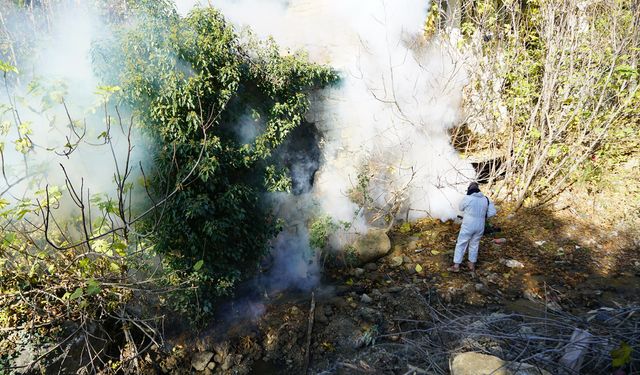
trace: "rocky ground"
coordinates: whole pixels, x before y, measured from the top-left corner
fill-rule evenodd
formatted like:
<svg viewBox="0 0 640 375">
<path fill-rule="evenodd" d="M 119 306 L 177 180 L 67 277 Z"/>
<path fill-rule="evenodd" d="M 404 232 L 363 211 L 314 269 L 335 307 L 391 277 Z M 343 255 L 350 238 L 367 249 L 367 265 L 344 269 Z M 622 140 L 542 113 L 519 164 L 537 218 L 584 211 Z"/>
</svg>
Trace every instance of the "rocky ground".
<svg viewBox="0 0 640 375">
<path fill-rule="evenodd" d="M 392 245 L 390 253 L 375 261 L 356 267 L 326 269 L 323 285 L 311 293 L 289 292 L 248 302 L 238 301 L 230 319 L 213 323 L 211 329 L 192 335 L 169 339 L 170 355 L 147 355 L 148 372 L 182 373 L 289 374 L 313 373 L 330 374 L 383 373 L 394 374 L 448 373 L 456 365 L 452 353 L 475 351 L 494 355 L 517 364 L 524 353 L 549 353 L 546 357 L 532 357 L 527 360 L 554 373 L 553 365 L 561 354 L 559 344 L 551 347 L 545 341 L 569 341 L 576 328 L 582 328 L 608 342 L 600 350 L 607 359 L 591 357 L 589 373 L 611 373 L 611 350 L 625 348 L 623 342 L 637 340 L 640 297 L 640 252 L 630 235 L 602 225 L 564 210 L 554 212 L 538 210 L 497 217 L 491 223 L 502 230 L 483 237 L 478 271 L 455 274 L 445 271 L 450 264 L 459 224 L 429 220 L 397 226 L 389 235 Z M 545 338 L 534 346 L 529 334 Z M 505 374 L 526 373 L 508 370 Z"/>
</svg>

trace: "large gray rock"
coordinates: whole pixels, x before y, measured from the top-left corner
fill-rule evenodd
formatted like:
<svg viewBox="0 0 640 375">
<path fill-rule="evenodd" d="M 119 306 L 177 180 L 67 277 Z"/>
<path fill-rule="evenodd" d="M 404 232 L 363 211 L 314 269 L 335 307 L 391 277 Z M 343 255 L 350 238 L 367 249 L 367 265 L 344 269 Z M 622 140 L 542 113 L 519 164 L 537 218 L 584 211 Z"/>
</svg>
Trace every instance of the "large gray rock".
<svg viewBox="0 0 640 375">
<path fill-rule="evenodd" d="M 387 235 L 385 230 L 381 229 L 370 229 L 367 233 L 356 238 L 352 245 L 358 263 L 362 265 L 376 260 L 386 255 L 391 249 L 391 243 L 389 238 Z"/>
<path fill-rule="evenodd" d="M 472 352 L 467 352 L 455 355 L 451 363 L 450 369 L 452 375 L 543 375 L 552 375 L 546 371 L 537 367 L 525 363 L 513 362 L 508 362 L 494 356 Z"/>
</svg>

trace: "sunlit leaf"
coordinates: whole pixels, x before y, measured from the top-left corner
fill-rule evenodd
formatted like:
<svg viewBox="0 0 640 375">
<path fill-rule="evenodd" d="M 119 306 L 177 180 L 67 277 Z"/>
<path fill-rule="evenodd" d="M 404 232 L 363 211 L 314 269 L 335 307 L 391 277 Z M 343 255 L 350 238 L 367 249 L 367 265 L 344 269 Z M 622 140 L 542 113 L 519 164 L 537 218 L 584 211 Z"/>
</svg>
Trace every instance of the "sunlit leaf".
<svg viewBox="0 0 640 375">
<path fill-rule="evenodd" d="M 204 264 L 204 260 L 201 260 L 197 262 L 196 263 L 193 267 L 194 271 L 198 271 L 202 268 Z"/>
<path fill-rule="evenodd" d="M 69 297 L 70 300 L 74 300 L 79 298 L 82 297 L 84 293 L 82 288 L 77 288 Z"/>
<path fill-rule="evenodd" d="M 101 292 L 101 288 L 99 283 L 95 280 L 92 279 L 87 282 L 86 294 L 90 296 L 98 294 Z"/>
</svg>

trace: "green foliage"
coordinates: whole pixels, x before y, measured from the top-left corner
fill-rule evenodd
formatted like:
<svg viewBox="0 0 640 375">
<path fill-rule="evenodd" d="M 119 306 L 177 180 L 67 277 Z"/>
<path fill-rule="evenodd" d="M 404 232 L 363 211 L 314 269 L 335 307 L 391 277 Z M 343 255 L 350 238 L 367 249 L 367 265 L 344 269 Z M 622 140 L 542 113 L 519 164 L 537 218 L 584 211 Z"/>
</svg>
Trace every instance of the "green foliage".
<svg viewBox="0 0 640 375">
<path fill-rule="evenodd" d="M 638 148 L 638 137 L 632 136 L 640 130 L 639 83 L 637 65 L 640 55 L 637 45 L 639 24 L 631 0 L 583 4 L 577 1 L 530 1 L 502 6 L 492 0 L 486 0 L 461 9 L 461 25 L 464 42 L 462 47 L 477 55 L 479 63 L 471 88 L 475 93 L 468 96 L 470 106 L 483 112 L 470 120 L 472 126 L 480 126 L 489 130 L 485 135 L 475 134 L 469 151 L 505 157 L 505 162 L 498 173 L 508 177 L 504 185 L 519 209 L 525 202 L 532 205 L 545 204 L 574 183 L 579 181 L 597 189 L 604 175 L 611 172 L 627 160 Z"/>
<path fill-rule="evenodd" d="M 29 345 L 36 348 L 40 345 L 54 346 L 60 340 L 69 340 L 75 334 L 64 330 L 63 325 L 77 324 L 79 328 L 86 324 L 100 326 L 108 323 L 113 327 L 115 317 L 123 312 L 123 307 L 131 301 L 133 284 L 127 282 L 127 270 L 137 270 L 142 275 L 144 265 L 149 263 L 148 255 L 137 251 L 116 232 L 110 236 L 84 243 L 76 244 L 73 234 L 79 232 L 83 222 L 74 216 L 58 217 L 56 227 L 45 230 L 41 227 L 35 230 L 31 223 L 39 222 L 43 210 L 51 210 L 53 215 L 67 197 L 68 190 L 52 186 L 45 190 L 36 191 L 31 199 L 26 198 L 16 202 L 0 198 L 0 215 L 2 226 L 0 233 L 0 326 L 0 350 L 5 357 L 0 356 L 0 368 L 11 365 L 13 360 Z M 112 214 L 96 205 L 93 212 L 102 220 L 96 220 L 94 224 L 95 235 L 106 230 L 104 220 Z M 53 351 L 51 356 L 59 355 L 60 351 Z M 60 248 L 54 248 L 51 243 L 57 243 Z M 24 342 L 16 339 L 25 338 Z"/>
<path fill-rule="evenodd" d="M 412 229 L 411 227 L 411 223 L 409 222 L 404 222 L 404 223 L 400 225 L 398 229 L 399 233 L 405 234 L 410 233 Z"/>
<path fill-rule="evenodd" d="M 348 266 L 353 266 L 357 265 L 359 261 L 358 256 L 356 249 L 352 245 L 348 245 L 342 250 L 344 255 L 344 264 Z"/>
<path fill-rule="evenodd" d="M 339 229 L 339 225 L 334 222 L 331 216 L 326 215 L 316 218 L 311 224 L 309 230 L 310 238 L 309 240 L 311 248 L 318 249 L 323 249 L 326 247 L 328 239 L 335 231 Z"/>
<path fill-rule="evenodd" d="M 19 73 L 18 72 L 17 68 L 8 63 L 4 61 L 0 60 L 0 71 L 4 73 L 5 75 L 10 72 L 17 73 Z"/>
<path fill-rule="evenodd" d="M 618 368 L 623 366 L 631 362 L 631 355 L 633 350 L 630 345 L 625 342 L 621 342 L 619 347 L 611 351 L 612 363 L 612 368 Z"/>
<path fill-rule="evenodd" d="M 133 108 L 142 123 L 141 127 L 154 141 L 155 170 L 150 176 L 150 189 L 159 201 L 170 195 L 163 203 L 162 214 L 148 216 L 147 227 L 154 235 L 155 249 L 164 255 L 169 265 L 176 270 L 194 270 L 199 274 L 199 300 L 227 292 L 228 287 L 254 267 L 267 248 L 267 243 L 276 233 L 275 221 L 269 218 L 269 210 L 260 199 L 263 192 L 290 189 L 290 179 L 272 155 L 277 148 L 302 121 L 309 105 L 308 91 L 333 82 L 337 77 L 330 69 L 309 63 L 303 54 L 284 55 L 272 41 L 259 42 L 249 36 L 242 40 L 215 8 L 195 9 L 185 19 L 153 1 L 136 2 L 134 9 L 141 21 L 131 28 L 116 33 L 116 44 L 97 46 L 96 56 L 107 56 L 99 68 L 112 84 L 120 87 L 119 98 Z M 238 120 L 246 113 L 258 113 L 264 122 L 264 127 L 252 143 L 244 145 L 239 138 L 242 124 Z"/>
<path fill-rule="evenodd" d="M 433 36 L 437 32 L 439 20 L 440 9 L 437 2 L 432 2 L 430 8 L 428 12 L 426 22 L 425 20 L 424 33 L 425 37 L 429 38 Z"/>
</svg>

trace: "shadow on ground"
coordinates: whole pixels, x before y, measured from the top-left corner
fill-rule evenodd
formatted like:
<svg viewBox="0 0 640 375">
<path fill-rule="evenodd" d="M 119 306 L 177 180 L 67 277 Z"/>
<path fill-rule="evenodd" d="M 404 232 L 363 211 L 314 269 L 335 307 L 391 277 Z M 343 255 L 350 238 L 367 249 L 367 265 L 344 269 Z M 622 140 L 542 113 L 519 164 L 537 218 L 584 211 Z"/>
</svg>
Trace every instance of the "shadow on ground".
<svg viewBox="0 0 640 375">
<path fill-rule="evenodd" d="M 506 359 L 533 363 L 558 374 L 557 362 L 576 328 L 588 330 L 598 339 L 584 365 L 583 373 L 608 374 L 612 373 L 610 351 L 620 347 L 625 340 L 632 348 L 640 343 L 639 320 L 640 310 L 640 253 L 630 234 L 610 229 L 562 211 L 524 210 L 515 214 L 492 219 L 492 224 L 502 231 L 483 237 L 477 272 L 454 274 L 445 271 L 451 262 L 459 225 L 451 222 L 424 220 L 408 225 L 399 225 L 390 234 L 393 244 L 391 253 L 375 262 L 356 268 L 326 269 L 323 286 L 315 291 L 313 302 L 310 293 L 284 293 L 270 296 L 258 305 L 244 305 L 242 297 L 233 301 L 236 310 L 245 310 L 245 319 L 228 318 L 237 312 L 229 312 L 211 325 L 214 329 L 195 335 L 181 347 L 182 356 L 176 360 L 173 369 L 191 370 L 192 360 L 199 355 L 211 353 L 210 368 L 204 373 L 297 374 L 305 372 L 321 374 L 396 374 L 419 373 L 447 374 L 452 353 L 463 351 L 481 351 Z M 640 368 L 638 352 L 632 350 L 629 360 L 622 368 L 632 374 Z M 494 238 L 504 238 L 507 242 L 495 244 Z"/>
</svg>

